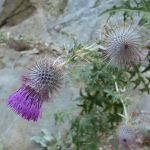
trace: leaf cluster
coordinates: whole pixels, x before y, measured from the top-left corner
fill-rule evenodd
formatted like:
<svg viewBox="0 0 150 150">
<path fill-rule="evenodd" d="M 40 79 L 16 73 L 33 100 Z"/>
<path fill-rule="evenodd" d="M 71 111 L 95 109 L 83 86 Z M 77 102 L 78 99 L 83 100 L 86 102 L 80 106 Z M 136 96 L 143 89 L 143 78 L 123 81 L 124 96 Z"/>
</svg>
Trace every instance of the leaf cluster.
<svg viewBox="0 0 150 150">
<path fill-rule="evenodd" d="M 66 118 L 69 120 L 71 120 L 71 117 L 72 119 L 75 115 L 73 113 L 74 110 L 79 108 L 71 107 L 70 108 L 61 110 L 56 110 L 58 111 L 53 110 L 50 112 L 45 113 L 44 115 L 48 118 L 52 115 L 54 115 L 55 121 L 55 126 L 58 122 L 58 120 L 61 124 L 61 122 L 64 123 Z"/>
<path fill-rule="evenodd" d="M 119 99 L 118 94 L 116 91 L 115 85 L 115 81 L 120 84 L 118 85 L 123 88 L 125 86 L 129 83 L 128 78 L 122 69 L 119 73 L 115 68 L 109 68 L 99 59 L 95 58 L 95 59 L 92 64 L 88 64 L 83 69 L 81 66 L 77 73 L 78 74 L 80 75 L 86 85 L 83 92 L 83 89 L 80 90 L 80 96 L 76 100 L 80 101 L 80 103 L 82 103 L 77 106 L 82 107 L 85 113 L 88 114 L 94 109 L 98 107 L 101 111 L 101 115 L 103 113 L 107 116 L 108 122 L 112 123 L 111 124 L 111 128 L 113 128 L 113 124 L 114 122 L 118 124 L 121 118 L 118 114 L 123 112 L 122 105 Z M 98 55 L 95 54 L 96 58 Z"/>
<path fill-rule="evenodd" d="M 140 84 L 141 83 L 143 84 L 143 88 L 139 89 L 140 92 L 141 90 L 141 94 L 144 92 L 148 92 L 146 93 L 150 94 L 150 87 L 149 89 L 150 85 L 150 77 L 144 76 L 143 74 L 149 71 L 150 71 L 150 60 L 148 60 L 149 64 L 142 72 L 140 69 L 140 67 L 133 65 L 134 69 L 135 70 L 131 70 L 127 71 L 130 73 L 130 81 L 131 79 L 133 84 L 134 82 L 134 89 L 136 89 Z M 138 77 L 135 77 L 136 76 Z"/>
<path fill-rule="evenodd" d="M 47 129 L 42 129 L 40 136 L 34 136 L 29 139 L 32 140 L 36 142 L 37 143 L 41 144 L 41 147 L 44 147 L 48 149 L 49 150 L 57 150 L 59 148 L 60 150 L 65 148 L 69 145 L 67 144 L 71 142 L 69 137 L 68 137 L 65 139 L 63 138 L 60 132 L 59 131 L 56 137 L 52 136 L 52 133 Z"/>
<path fill-rule="evenodd" d="M 117 82 L 119 87 L 122 89 L 126 86 L 126 92 L 124 93 L 122 92 L 121 98 L 125 100 L 127 95 L 130 97 L 131 90 L 129 77 L 124 70 L 119 70 L 114 67 L 107 67 L 105 63 L 100 59 L 101 53 L 98 50 L 87 57 L 92 60 L 91 63 L 86 63 L 86 65 L 82 67 L 83 66 L 76 67 L 74 74 L 79 78 L 77 80 L 84 82 L 85 88 L 80 88 L 80 96 L 73 101 L 77 101 L 81 104 L 76 105 L 84 110 L 83 111 L 82 115 L 77 117 L 71 121 L 72 128 L 69 133 L 72 138 L 77 150 L 82 149 L 93 149 L 97 150 L 101 140 L 102 133 L 107 132 L 114 129 L 118 125 L 122 118 L 119 114 L 123 114 L 123 106 L 120 100 L 119 93 L 116 91 L 115 82 Z M 126 107 L 129 103 L 125 101 Z"/>
<path fill-rule="evenodd" d="M 115 14 L 119 12 L 124 12 L 124 22 L 129 16 L 132 20 L 133 18 L 133 14 L 134 12 L 138 13 L 139 16 L 142 15 L 141 19 L 139 20 L 139 24 L 142 25 L 148 22 L 149 24 L 150 20 L 150 0 L 119 0 L 121 5 L 117 7 L 117 6 L 114 5 L 112 8 L 108 9 L 107 9 L 100 14 L 99 16 L 100 16 L 106 13 L 109 13 L 109 17 L 108 19 L 114 15 Z"/>
<path fill-rule="evenodd" d="M 74 149 L 77 150 L 81 150 L 79 149 L 86 150 L 86 149 L 93 150 L 91 149 L 96 150 L 100 149 L 98 148 L 99 146 L 102 134 L 102 133 L 99 132 L 101 131 L 105 132 L 108 131 L 107 124 L 102 123 L 104 122 L 106 118 L 103 116 L 102 116 L 101 112 L 96 109 L 94 109 L 90 112 L 92 113 L 87 114 L 83 113 L 85 114 L 81 116 L 75 116 L 77 117 L 73 119 L 75 120 L 71 120 L 70 123 L 72 126 L 71 130 L 69 131 L 69 135 L 70 135 L 75 146 Z"/>
</svg>

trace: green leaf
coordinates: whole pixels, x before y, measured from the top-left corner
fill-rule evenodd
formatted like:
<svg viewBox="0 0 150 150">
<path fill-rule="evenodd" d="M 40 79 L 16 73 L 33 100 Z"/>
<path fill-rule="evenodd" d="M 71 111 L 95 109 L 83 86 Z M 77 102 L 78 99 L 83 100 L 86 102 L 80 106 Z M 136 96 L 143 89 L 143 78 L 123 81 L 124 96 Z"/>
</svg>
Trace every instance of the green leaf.
<svg viewBox="0 0 150 150">
<path fill-rule="evenodd" d="M 92 52 L 90 50 L 86 49 L 84 49 L 84 52 Z"/>
<path fill-rule="evenodd" d="M 87 64 L 85 68 L 85 70 L 84 77 L 86 83 L 88 80 L 88 76 L 89 78 L 91 64 Z"/>
<path fill-rule="evenodd" d="M 80 102 L 84 100 L 84 98 L 83 97 L 79 97 L 73 100 L 74 101 L 80 101 Z"/>
<path fill-rule="evenodd" d="M 90 113 L 93 108 L 95 100 L 94 101 L 94 97 L 91 101 L 91 103 L 89 107 L 88 113 Z"/>
<path fill-rule="evenodd" d="M 43 133 L 47 136 L 51 136 L 51 132 L 47 129 L 42 129 L 42 133 Z"/>
<path fill-rule="evenodd" d="M 137 80 L 132 81 L 135 85 L 134 89 L 136 89 L 136 87 L 140 84 L 141 80 L 140 78 L 135 79 Z"/>
<path fill-rule="evenodd" d="M 110 16 L 113 16 L 111 15 L 119 12 L 124 12 L 128 15 L 126 16 L 133 16 L 131 15 L 135 12 L 139 13 L 143 13 L 144 15 L 140 21 L 139 22 L 139 23 L 143 23 L 143 24 L 147 22 L 148 21 L 150 21 L 150 8 L 149 10 L 150 5 L 150 1 L 141 0 L 139 3 L 136 1 L 136 5 L 138 5 L 133 7 L 129 4 L 131 4 L 131 1 L 130 0 L 124 1 L 125 0 L 120 0 L 121 6 L 117 7 L 114 5 L 112 8 L 108 9 L 107 9 L 100 14 L 99 16 L 100 16 L 106 13 L 110 13 Z"/>
<path fill-rule="evenodd" d="M 61 133 L 62 132 L 58 132 L 58 134 L 56 138 L 58 140 L 60 140 L 62 138 Z"/>
<path fill-rule="evenodd" d="M 142 72 L 142 73 L 146 72 L 150 70 L 150 63 Z"/>
<path fill-rule="evenodd" d="M 36 143 L 40 143 L 43 147 L 46 147 L 45 141 L 42 137 L 36 136 L 32 137 L 31 136 L 30 140 L 34 140 Z"/>
<path fill-rule="evenodd" d="M 1 140 L 0 142 L 0 150 L 4 150 L 4 144 L 1 143 Z"/>
<path fill-rule="evenodd" d="M 148 77 L 146 77 L 149 82 L 150 82 L 150 78 Z"/>
<path fill-rule="evenodd" d="M 113 92 L 110 90 L 105 90 L 103 91 L 107 93 L 107 97 L 111 96 L 115 96 L 114 92 Z"/>
</svg>

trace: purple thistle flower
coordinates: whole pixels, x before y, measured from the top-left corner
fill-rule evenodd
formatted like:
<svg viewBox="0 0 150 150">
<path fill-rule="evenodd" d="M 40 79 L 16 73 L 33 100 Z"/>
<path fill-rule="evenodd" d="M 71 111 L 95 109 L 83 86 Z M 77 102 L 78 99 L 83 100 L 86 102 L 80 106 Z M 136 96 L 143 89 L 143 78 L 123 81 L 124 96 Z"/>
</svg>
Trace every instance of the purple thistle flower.
<svg viewBox="0 0 150 150">
<path fill-rule="evenodd" d="M 25 74 L 24 72 L 21 78 L 22 84 L 23 85 L 6 100 L 8 105 L 12 108 L 12 110 L 23 118 L 29 120 L 37 121 L 38 117 L 42 118 L 41 117 L 43 111 L 41 110 L 43 102 L 52 101 L 55 95 L 59 93 L 58 89 L 62 88 L 60 87 L 62 83 L 63 78 L 62 75 L 62 71 L 60 68 L 53 64 L 53 61 L 47 58 L 43 58 L 45 59 L 39 59 L 29 67 L 27 68 Z"/>
<path fill-rule="evenodd" d="M 121 146 L 129 146 L 129 147 L 133 144 L 135 143 L 135 133 L 131 126 L 125 125 L 123 125 L 119 127 L 117 131 L 117 135 L 119 142 Z"/>
<path fill-rule="evenodd" d="M 106 51 L 105 55 L 105 59 L 108 59 L 108 63 L 115 64 L 115 66 L 121 67 L 125 66 L 126 67 L 130 65 L 131 67 L 132 63 L 136 65 L 145 57 L 143 53 L 146 49 L 144 46 L 144 43 L 143 38 L 147 38 L 148 37 L 143 37 L 144 31 L 140 31 L 141 27 L 142 26 L 134 26 L 134 25 L 130 23 L 130 25 L 127 23 L 121 24 L 118 20 L 118 25 L 117 23 L 114 25 L 110 23 L 109 25 L 105 27 L 106 32 L 105 37 L 105 46 L 107 50 Z"/>
<path fill-rule="evenodd" d="M 9 97 L 8 98 L 6 101 L 7 101 L 7 103 L 13 111 L 19 115 L 21 115 L 21 117 L 28 120 L 28 121 L 30 120 L 37 121 L 38 117 L 42 118 L 41 117 L 42 113 L 41 107 L 42 107 L 43 100 L 39 94 L 37 93 L 32 89 L 28 87 L 24 86 L 21 87 Z"/>
</svg>

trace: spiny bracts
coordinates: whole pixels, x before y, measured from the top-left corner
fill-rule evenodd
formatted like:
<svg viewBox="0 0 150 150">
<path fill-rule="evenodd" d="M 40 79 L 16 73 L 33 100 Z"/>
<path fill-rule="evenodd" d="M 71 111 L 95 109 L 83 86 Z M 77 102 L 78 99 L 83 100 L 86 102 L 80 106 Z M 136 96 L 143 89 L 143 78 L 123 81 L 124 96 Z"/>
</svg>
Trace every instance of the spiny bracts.
<svg viewBox="0 0 150 150">
<path fill-rule="evenodd" d="M 145 30 L 141 30 L 141 26 L 137 25 L 133 25 L 135 24 L 129 22 L 125 22 L 118 20 L 118 21 L 114 23 L 110 22 L 109 24 L 104 26 L 105 30 L 104 41 L 106 49 L 104 56 L 104 60 L 107 60 L 109 64 L 113 65 L 113 64 L 119 68 L 127 68 L 130 66 L 139 64 L 139 63 L 145 56 L 144 52 L 147 51 L 147 50 L 144 44 L 144 40 L 142 39 L 149 38 L 143 34 L 145 34 Z"/>
<path fill-rule="evenodd" d="M 132 127 L 128 125 L 122 125 L 118 128 L 117 133 L 117 135 L 119 143 L 121 146 L 130 146 L 135 143 L 135 133 Z"/>
</svg>

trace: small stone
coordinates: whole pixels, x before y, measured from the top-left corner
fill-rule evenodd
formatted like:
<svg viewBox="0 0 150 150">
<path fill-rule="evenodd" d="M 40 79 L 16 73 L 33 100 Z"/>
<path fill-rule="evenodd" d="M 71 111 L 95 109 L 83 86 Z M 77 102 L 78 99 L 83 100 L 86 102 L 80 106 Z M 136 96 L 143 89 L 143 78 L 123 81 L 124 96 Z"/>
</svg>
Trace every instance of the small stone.
<svg viewBox="0 0 150 150">
<path fill-rule="evenodd" d="M 45 43 L 45 46 L 48 47 L 49 45 L 49 43 Z"/>
<path fill-rule="evenodd" d="M 146 114 L 145 110 L 141 110 L 141 114 Z"/>
<path fill-rule="evenodd" d="M 54 45 L 51 45 L 51 51 L 55 51 L 60 54 L 62 53 L 62 48 L 61 50 L 60 46 L 56 45 L 52 44 Z"/>
<path fill-rule="evenodd" d="M 8 45 L 5 43 L 0 44 L 3 46 L 4 46 Z"/>
<path fill-rule="evenodd" d="M 54 27 L 54 31 L 59 32 L 60 32 L 63 27 L 62 25 L 57 25 L 55 26 Z"/>
<path fill-rule="evenodd" d="M 38 54 L 39 53 L 39 49 L 38 51 L 35 47 L 33 50 L 25 51 L 19 52 L 22 54 L 29 54 L 27 55 Z"/>
</svg>

